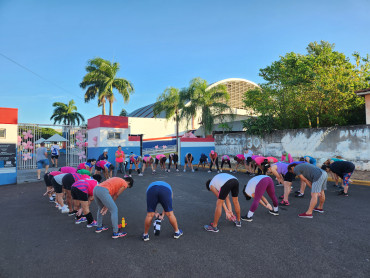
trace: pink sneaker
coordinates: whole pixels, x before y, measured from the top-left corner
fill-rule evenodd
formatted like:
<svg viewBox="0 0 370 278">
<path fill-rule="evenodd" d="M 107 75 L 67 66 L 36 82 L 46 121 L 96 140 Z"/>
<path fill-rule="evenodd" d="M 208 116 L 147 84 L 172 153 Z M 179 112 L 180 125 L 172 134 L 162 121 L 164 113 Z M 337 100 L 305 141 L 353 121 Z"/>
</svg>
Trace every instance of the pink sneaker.
<svg viewBox="0 0 370 278">
<path fill-rule="evenodd" d="M 321 213 L 324 213 L 324 210 L 323 209 L 315 208 L 314 207 L 313 211 Z"/>
<path fill-rule="evenodd" d="M 284 206 L 288 206 L 291 204 L 287 201 L 282 200 L 279 204 Z"/>
<path fill-rule="evenodd" d="M 302 218 L 313 218 L 312 214 L 309 214 L 304 213 L 297 215 Z"/>
</svg>

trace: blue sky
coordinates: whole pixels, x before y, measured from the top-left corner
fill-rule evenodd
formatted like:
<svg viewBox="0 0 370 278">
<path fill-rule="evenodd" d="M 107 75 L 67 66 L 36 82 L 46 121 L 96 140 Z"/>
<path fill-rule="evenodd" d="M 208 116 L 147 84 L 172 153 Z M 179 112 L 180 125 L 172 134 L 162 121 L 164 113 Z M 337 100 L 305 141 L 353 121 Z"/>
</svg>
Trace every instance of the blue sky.
<svg viewBox="0 0 370 278">
<path fill-rule="evenodd" d="M 52 103 L 57 101 L 66 103 L 71 99 L 75 100 L 79 111 L 87 119 L 102 113 L 95 100 L 85 104 L 83 100 L 84 91 L 78 86 L 85 73 L 87 60 L 98 57 L 119 62 L 122 67 L 118 75 L 133 82 L 135 91 L 127 105 L 117 93 L 113 112 L 117 116 L 123 107 L 130 112 L 142 106 L 155 102 L 156 98 L 168 86 L 184 88 L 193 77 L 201 77 L 212 83 L 225 78 L 243 78 L 259 83 L 264 82 L 258 75 L 260 69 L 279 59 L 279 56 L 291 51 L 304 53 L 309 42 L 324 40 L 337 44 L 335 49 L 349 55 L 356 50 L 363 55 L 370 54 L 370 0 L 283 1 L 253 1 L 249 0 L 239 1 L 192 1 L 166 1 L 96 1 L 6 0 L 0 0 L 0 107 L 14 107 L 19 109 L 19 121 L 25 123 L 48 123 L 53 110 Z M 40 78 L 2 56 L 8 57 L 42 77 Z"/>
</svg>

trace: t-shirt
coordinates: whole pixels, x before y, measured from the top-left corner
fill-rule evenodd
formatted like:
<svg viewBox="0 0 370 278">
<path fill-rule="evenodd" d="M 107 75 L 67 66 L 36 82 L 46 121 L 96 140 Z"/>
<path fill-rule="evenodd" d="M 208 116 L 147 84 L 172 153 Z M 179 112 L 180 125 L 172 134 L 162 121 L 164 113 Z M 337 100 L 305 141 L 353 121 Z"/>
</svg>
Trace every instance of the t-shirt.
<svg viewBox="0 0 370 278">
<path fill-rule="evenodd" d="M 259 157 L 257 157 L 253 160 L 255 161 L 257 165 L 261 165 L 262 162 L 266 159 L 268 159 L 262 156 Z"/>
<path fill-rule="evenodd" d="M 130 157 L 130 161 L 135 162 L 138 160 L 138 156 L 136 155 L 131 155 Z"/>
<path fill-rule="evenodd" d="M 270 176 L 264 175 L 260 175 L 255 177 L 254 177 L 251 179 L 249 181 L 244 191 L 245 191 L 246 194 L 250 196 L 255 193 L 255 190 L 258 183 L 264 178 L 269 177 Z"/>
<path fill-rule="evenodd" d="M 271 167 L 276 166 L 277 166 L 277 169 L 276 170 L 278 174 L 280 174 L 285 175 L 288 171 L 288 166 L 289 164 L 281 162 L 277 162 L 277 163 L 271 165 Z"/>
<path fill-rule="evenodd" d="M 63 177 L 68 173 L 64 173 L 54 176 L 54 180 L 60 185 L 64 184 L 62 182 Z"/>
<path fill-rule="evenodd" d="M 321 177 L 322 173 L 321 169 L 311 164 L 307 163 L 302 163 L 294 167 L 294 172 L 298 177 L 298 175 L 302 175 L 308 180 L 311 182 L 317 181 L 320 177 Z"/>
<path fill-rule="evenodd" d="M 76 172 L 83 175 L 89 175 L 90 176 L 91 175 L 90 171 L 89 171 L 85 169 L 81 169 Z"/>
<path fill-rule="evenodd" d="M 214 152 L 212 155 L 212 151 L 209 155 L 212 159 L 216 159 L 218 155 L 217 152 Z"/>
<path fill-rule="evenodd" d="M 236 155 L 237 159 L 240 160 L 245 160 L 245 159 L 244 155 L 240 154 Z"/>
<path fill-rule="evenodd" d="M 78 170 L 73 167 L 67 166 L 65 166 L 61 168 L 61 172 L 64 173 L 76 173 L 77 171 Z"/>
<path fill-rule="evenodd" d="M 261 157 L 259 155 L 253 155 L 250 157 L 254 160 L 256 159 L 254 158 Z"/>
<path fill-rule="evenodd" d="M 158 154 L 157 156 L 156 154 L 156 159 L 160 160 L 164 157 L 167 157 L 163 154 Z"/>
<path fill-rule="evenodd" d="M 307 158 L 309 158 L 309 163 L 316 166 L 316 159 L 310 156 L 304 156 L 305 160 Z"/>
<path fill-rule="evenodd" d="M 163 186 L 169 189 L 170 189 L 172 195 L 172 190 L 171 186 L 167 183 L 163 181 L 156 181 L 154 182 L 153 182 L 148 186 L 147 191 L 152 187 L 156 185 L 159 186 Z"/>
<path fill-rule="evenodd" d="M 200 159 L 205 160 L 208 158 L 203 152 L 200 157 Z"/>
<path fill-rule="evenodd" d="M 229 180 L 231 179 L 235 179 L 237 178 L 229 174 L 225 173 L 220 173 L 222 174 L 217 174 L 212 180 L 211 179 L 210 186 L 212 186 L 218 191 L 220 191 L 221 187 Z"/>
<path fill-rule="evenodd" d="M 51 175 L 55 177 L 56 176 L 62 174 L 62 172 L 58 171 L 53 171 L 49 173 Z"/>
<path fill-rule="evenodd" d="M 230 160 L 230 157 L 227 155 L 223 155 L 222 158 L 222 160 Z"/>
<path fill-rule="evenodd" d="M 58 155 L 58 153 L 60 149 L 59 145 L 53 145 L 51 148 L 51 155 Z"/>
<path fill-rule="evenodd" d="M 145 155 L 144 154 L 143 159 L 145 162 L 150 162 L 152 157 L 149 155 Z"/>
<path fill-rule="evenodd" d="M 342 178 L 344 174 L 351 173 L 355 170 L 355 166 L 352 162 L 346 161 L 337 161 L 329 165 L 332 172 L 336 174 Z"/>
<path fill-rule="evenodd" d="M 72 173 L 72 175 L 75 181 L 77 181 L 83 179 L 88 179 L 91 177 L 88 175 L 76 173 Z"/>
<path fill-rule="evenodd" d="M 253 152 L 250 150 L 246 151 L 248 152 L 244 152 L 244 156 L 246 160 L 248 157 L 252 157 L 253 156 Z"/>
<path fill-rule="evenodd" d="M 47 159 L 47 156 L 46 158 L 45 153 L 47 153 L 47 149 L 45 147 L 41 147 L 37 149 L 36 152 L 36 161 L 39 161 Z"/>
<path fill-rule="evenodd" d="M 123 187 L 127 188 L 128 186 L 127 182 L 126 181 L 122 179 L 117 177 L 112 177 L 114 178 L 111 178 L 98 185 L 99 186 L 103 187 L 108 189 L 111 196 L 113 196 L 117 194 L 119 190 Z"/>
<path fill-rule="evenodd" d="M 282 161 L 288 162 L 289 163 L 293 162 L 293 160 L 290 154 L 285 155 L 287 156 L 282 155 L 281 160 Z"/>
<path fill-rule="evenodd" d="M 272 163 L 277 163 L 278 161 L 278 159 L 274 157 L 267 157 L 269 163 L 271 163 L 272 160 Z"/>
<path fill-rule="evenodd" d="M 105 157 L 104 154 L 102 154 L 98 157 L 98 161 L 101 160 L 108 160 L 108 153 Z"/>
<path fill-rule="evenodd" d="M 72 187 L 74 187 L 87 194 L 90 196 L 93 196 L 93 190 L 98 183 L 96 180 L 92 179 L 88 179 L 84 180 L 79 180 L 72 184 Z"/>
<path fill-rule="evenodd" d="M 119 163 L 123 162 L 123 157 L 124 153 L 121 149 L 121 151 L 118 151 L 117 149 L 116 154 L 120 156 L 116 157 L 115 161 Z"/>
<path fill-rule="evenodd" d="M 110 162 L 103 160 L 101 160 L 97 162 L 96 165 L 101 168 L 103 169 L 105 167 L 109 168 L 111 164 L 112 163 L 108 163 Z"/>
</svg>

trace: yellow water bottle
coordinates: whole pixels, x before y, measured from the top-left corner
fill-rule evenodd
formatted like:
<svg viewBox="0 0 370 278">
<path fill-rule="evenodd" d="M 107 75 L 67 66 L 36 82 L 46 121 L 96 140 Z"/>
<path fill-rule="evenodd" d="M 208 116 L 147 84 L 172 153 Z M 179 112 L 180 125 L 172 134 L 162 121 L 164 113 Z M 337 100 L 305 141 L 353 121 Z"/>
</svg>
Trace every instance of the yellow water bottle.
<svg viewBox="0 0 370 278">
<path fill-rule="evenodd" d="M 123 229 L 126 225 L 125 219 L 126 218 L 122 217 L 122 226 L 121 226 Z"/>
</svg>

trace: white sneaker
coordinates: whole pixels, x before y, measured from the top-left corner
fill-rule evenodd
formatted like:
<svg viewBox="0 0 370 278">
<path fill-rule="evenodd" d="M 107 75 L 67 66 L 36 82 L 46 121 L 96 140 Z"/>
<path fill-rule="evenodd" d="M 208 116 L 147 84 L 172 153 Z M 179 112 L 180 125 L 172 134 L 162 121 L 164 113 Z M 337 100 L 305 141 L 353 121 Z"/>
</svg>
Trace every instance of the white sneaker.
<svg viewBox="0 0 370 278">
<path fill-rule="evenodd" d="M 137 175 L 139 176 L 143 176 L 143 174 L 141 173 L 139 174 Z"/>
<path fill-rule="evenodd" d="M 208 172 L 209 173 L 211 173 L 210 169 Z"/>
<path fill-rule="evenodd" d="M 220 173 L 220 171 L 217 171 L 217 173 Z"/>
<path fill-rule="evenodd" d="M 130 177 L 132 177 L 131 173 L 129 176 Z"/>
<path fill-rule="evenodd" d="M 232 170 L 230 170 L 230 173 L 232 173 Z"/>
<path fill-rule="evenodd" d="M 179 169 L 176 169 L 176 172 L 179 172 Z"/>
<path fill-rule="evenodd" d="M 68 213 L 69 212 L 69 208 L 68 207 L 64 207 L 61 209 L 61 213 Z"/>
<path fill-rule="evenodd" d="M 195 172 L 193 168 L 192 172 Z"/>
<path fill-rule="evenodd" d="M 222 173 L 222 170 L 218 171 Z"/>
<path fill-rule="evenodd" d="M 167 171 L 169 174 L 170 170 L 170 169 L 168 169 Z"/>
<path fill-rule="evenodd" d="M 186 169 L 184 169 L 183 172 L 186 172 Z"/>
</svg>

